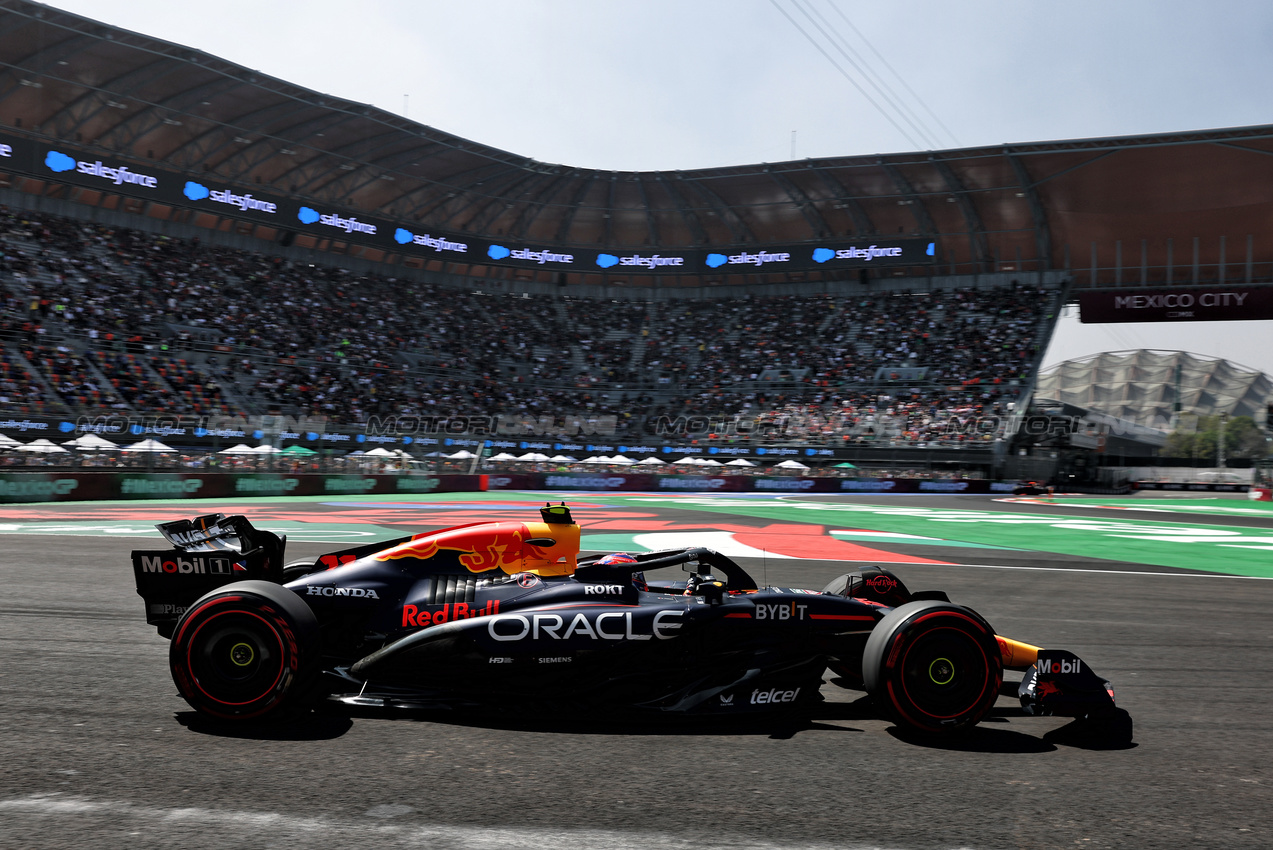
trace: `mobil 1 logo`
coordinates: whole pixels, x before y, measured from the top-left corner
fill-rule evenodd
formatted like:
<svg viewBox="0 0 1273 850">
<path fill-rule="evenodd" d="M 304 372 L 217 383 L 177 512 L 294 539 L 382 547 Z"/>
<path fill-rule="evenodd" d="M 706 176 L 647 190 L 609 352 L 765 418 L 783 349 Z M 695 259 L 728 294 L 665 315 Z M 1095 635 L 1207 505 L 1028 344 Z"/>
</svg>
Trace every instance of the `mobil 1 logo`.
<svg viewBox="0 0 1273 850">
<path fill-rule="evenodd" d="M 190 555 L 183 553 L 167 555 L 140 555 L 141 572 L 147 574 L 190 575 L 230 575 L 233 571 L 232 561 L 228 558 Z"/>
</svg>

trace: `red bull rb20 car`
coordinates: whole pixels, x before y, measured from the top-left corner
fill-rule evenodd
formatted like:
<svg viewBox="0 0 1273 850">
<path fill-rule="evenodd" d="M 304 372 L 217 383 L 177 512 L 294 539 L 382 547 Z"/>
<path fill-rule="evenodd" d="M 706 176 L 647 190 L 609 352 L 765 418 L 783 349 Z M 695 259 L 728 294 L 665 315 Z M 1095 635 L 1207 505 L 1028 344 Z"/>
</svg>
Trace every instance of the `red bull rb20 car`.
<svg viewBox="0 0 1273 850">
<path fill-rule="evenodd" d="M 1099 718 L 1115 712 L 1112 687 L 1069 651 L 1043 649 L 998 635 L 982 616 L 935 591 L 911 592 L 895 575 L 875 567 L 849 572 L 821 590 L 761 586 L 736 562 L 706 547 L 628 555 L 580 557 L 580 529 L 564 505 L 542 507 L 540 520 L 474 523 L 327 554 L 317 560 L 284 565 L 285 540 L 237 516 L 211 515 L 159 525 L 172 549 L 133 552 L 134 573 L 150 622 L 170 641 L 170 672 L 184 700 L 206 715 L 231 721 L 268 719 L 324 698 L 342 706 L 399 709 L 441 707 L 520 708 L 534 702 L 580 712 L 635 712 L 658 716 L 737 715 L 786 712 L 816 703 L 828 669 L 837 684 L 868 691 L 881 712 L 905 729 L 934 735 L 968 729 L 986 717 L 1004 688 L 1004 668 L 1025 671 L 1023 681 L 1010 686 L 1028 714 Z"/>
</svg>

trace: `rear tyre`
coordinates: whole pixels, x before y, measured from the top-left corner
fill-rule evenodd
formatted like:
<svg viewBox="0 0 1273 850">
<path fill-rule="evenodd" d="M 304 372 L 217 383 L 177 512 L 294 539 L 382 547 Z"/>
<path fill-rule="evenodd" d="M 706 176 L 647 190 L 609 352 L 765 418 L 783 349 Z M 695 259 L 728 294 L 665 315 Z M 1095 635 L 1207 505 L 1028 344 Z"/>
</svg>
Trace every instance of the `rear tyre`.
<svg viewBox="0 0 1273 850">
<path fill-rule="evenodd" d="M 971 728 L 987 715 L 997 699 L 1003 678 L 1002 660 L 992 627 L 976 613 L 964 607 L 936 601 L 916 601 L 900 606 L 884 617 L 871 633 L 864 650 L 862 671 L 865 688 L 886 714 L 903 728 L 926 734 L 947 734 Z"/>
<path fill-rule="evenodd" d="M 319 631 L 316 618 L 307 605 L 291 591 L 265 581 L 244 581 L 218 588 L 195 601 L 177 623 L 170 648 L 170 665 L 174 680 L 183 698 L 196 710 L 221 719 L 258 720 L 276 717 L 294 707 L 309 690 L 317 671 Z"/>
</svg>

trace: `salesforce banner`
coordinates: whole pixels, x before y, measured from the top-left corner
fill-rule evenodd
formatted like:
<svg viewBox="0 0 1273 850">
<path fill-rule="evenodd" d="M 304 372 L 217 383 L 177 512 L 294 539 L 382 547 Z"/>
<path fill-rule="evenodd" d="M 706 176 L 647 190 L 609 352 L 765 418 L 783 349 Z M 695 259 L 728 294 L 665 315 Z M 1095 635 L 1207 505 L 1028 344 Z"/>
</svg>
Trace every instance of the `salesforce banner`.
<svg viewBox="0 0 1273 850">
<path fill-rule="evenodd" d="M 645 274 L 732 274 L 930 264 L 937 261 L 936 243 L 928 238 L 896 238 L 830 239 L 817 243 L 735 246 L 663 251 L 559 246 L 508 239 L 494 240 L 438 230 L 416 223 L 397 222 L 313 200 L 300 200 L 271 193 L 267 187 L 237 187 L 209 174 L 180 173 L 155 166 L 84 151 L 68 144 L 39 142 L 0 133 L 0 169 L 31 176 L 267 224 L 285 230 L 436 260 L 543 270 L 614 275 Z"/>
</svg>

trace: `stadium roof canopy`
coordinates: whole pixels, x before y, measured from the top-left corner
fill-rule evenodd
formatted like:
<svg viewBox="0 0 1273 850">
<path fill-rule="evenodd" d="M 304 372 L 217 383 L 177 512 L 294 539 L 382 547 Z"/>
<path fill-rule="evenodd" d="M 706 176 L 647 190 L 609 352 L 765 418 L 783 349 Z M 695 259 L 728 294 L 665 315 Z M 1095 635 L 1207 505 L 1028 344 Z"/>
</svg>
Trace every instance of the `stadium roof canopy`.
<svg viewBox="0 0 1273 850">
<path fill-rule="evenodd" d="M 1273 379 L 1261 372 L 1223 360 L 1179 351 L 1129 350 L 1100 354 L 1061 363 L 1039 374 L 1035 396 L 1039 399 L 1051 399 L 1168 431 L 1175 411 L 1177 368 L 1179 372 L 1179 397 L 1182 413 L 1206 416 L 1224 413 L 1233 416 L 1250 416 L 1260 425 L 1265 421 L 1266 407 L 1273 392 Z"/>
<path fill-rule="evenodd" d="M 23 0 L 0 0 L 0 126 L 112 156 L 155 162 L 245 187 L 265 184 L 272 191 L 456 232 L 585 248 L 601 245 L 635 249 L 794 243 L 914 234 L 937 239 L 942 270 L 962 273 L 1101 267 L 1133 270 L 1185 263 L 1246 262 L 1248 247 L 1259 278 L 1273 257 L 1266 226 L 1273 204 L 1273 126 L 805 160 L 685 171 L 605 171 L 545 163 L 455 136 L 370 106 L 325 95 L 188 48 Z"/>
</svg>

